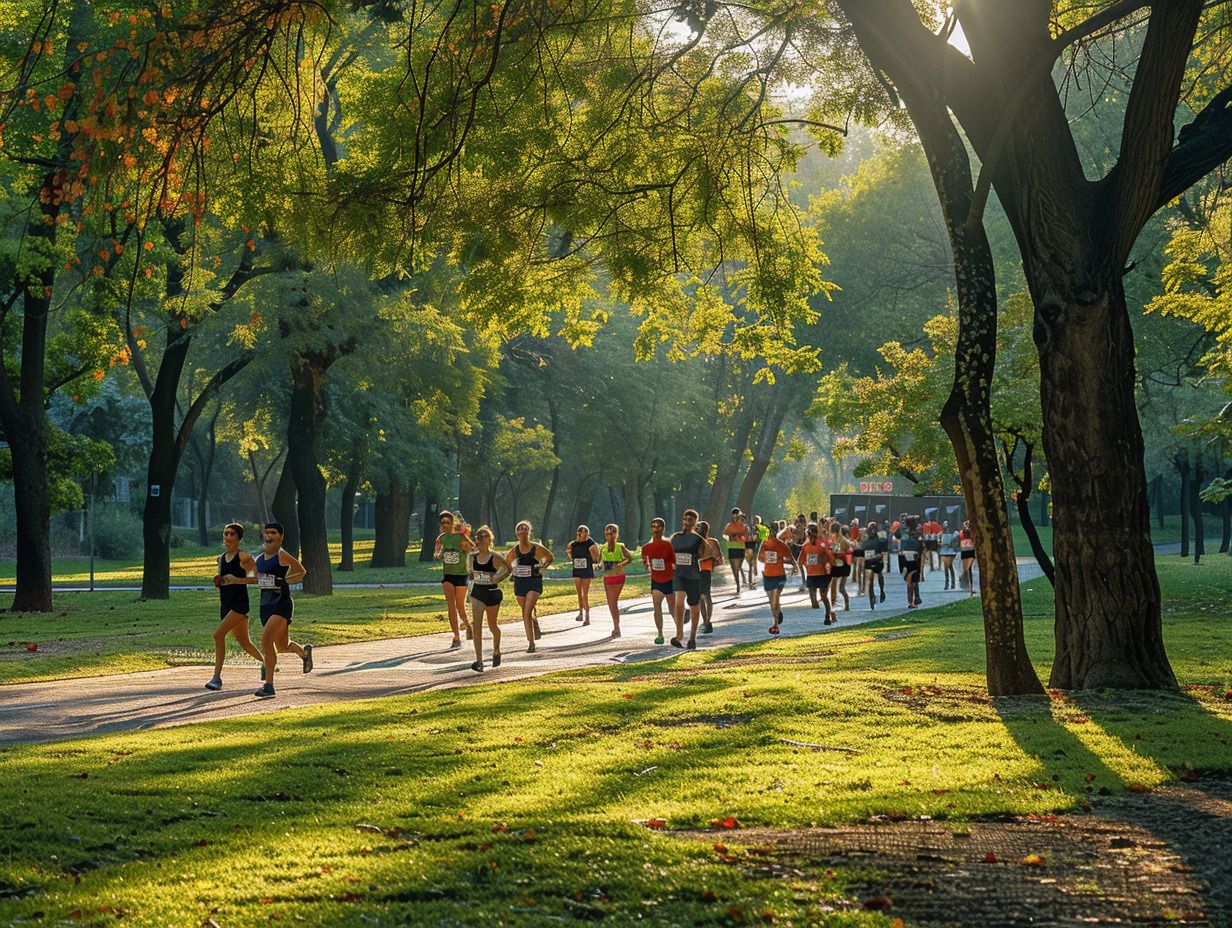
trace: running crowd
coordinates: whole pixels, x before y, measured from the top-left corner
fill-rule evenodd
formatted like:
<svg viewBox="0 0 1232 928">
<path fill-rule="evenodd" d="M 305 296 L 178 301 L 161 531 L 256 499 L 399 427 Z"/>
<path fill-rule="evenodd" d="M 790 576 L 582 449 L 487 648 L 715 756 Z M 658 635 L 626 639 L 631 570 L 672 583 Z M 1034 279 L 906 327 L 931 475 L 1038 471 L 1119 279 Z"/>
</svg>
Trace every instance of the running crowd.
<svg viewBox="0 0 1232 928">
<path fill-rule="evenodd" d="M 893 556 L 905 581 L 909 609 L 921 605 L 920 584 L 926 571 L 944 570 L 945 590 L 967 589 L 974 596 L 972 575 L 975 553 L 969 522 L 953 532 L 948 524 L 904 514 L 890 525 L 844 523 L 812 514 L 767 524 L 734 508 L 720 540 L 694 509 L 686 509 L 680 530 L 665 538 L 666 522 L 660 517 L 651 521 L 651 538 L 637 553 L 650 576 L 657 644 L 664 644 L 664 610 L 674 623 L 673 648 L 695 649 L 697 634 L 713 632 L 712 577 L 725 552 L 738 595 L 756 584 L 759 572 L 771 615 L 770 635 L 778 635 L 784 618 L 779 599 L 792 575 L 815 609 L 825 609 L 825 626 L 838 622 L 837 612 L 850 610 L 849 580 L 854 579 L 857 596 L 868 596 L 870 610 L 885 602 L 885 576 Z M 442 511 L 433 556 L 442 563 L 442 582 L 452 634 L 451 649 L 461 649 L 463 632 L 474 648 L 473 672 L 484 671 L 483 628 L 485 618 L 492 640 L 491 667 L 500 667 L 502 656 L 498 612 L 504 596 L 501 584 L 511 577 L 530 654 L 541 636 L 536 607 L 543 590 L 543 576 L 556 560 L 551 550 L 531 539 L 532 524 L 521 520 L 514 529 L 518 542 L 503 554 L 493 550 L 493 532 L 486 526 L 473 530 L 449 511 Z M 228 634 L 261 665 L 262 686 L 254 694 L 265 699 L 276 695 L 272 680 L 279 654 L 292 653 L 301 658 L 304 674 L 313 669 L 312 647 L 290 640 L 294 603 L 289 589 L 307 574 L 301 563 L 282 548 L 283 526 L 272 521 L 263 528 L 264 551 L 255 559 L 239 548 L 245 530 L 237 522 L 225 526 L 215 582 L 221 597 L 221 621 L 215 633 L 215 670 L 205 688 L 220 691 Z M 601 575 L 613 627 L 609 637 L 621 637 L 619 599 L 634 555 L 619 539 L 619 526 L 607 524 L 602 543 L 592 540 L 587 525 L 580 526 L 567 551 L 579 607 L 576 621 L 590 625 L 590 584 Z M 249 585 L 260 589 L 261 649 L 249 640 Z"/>
</svg>

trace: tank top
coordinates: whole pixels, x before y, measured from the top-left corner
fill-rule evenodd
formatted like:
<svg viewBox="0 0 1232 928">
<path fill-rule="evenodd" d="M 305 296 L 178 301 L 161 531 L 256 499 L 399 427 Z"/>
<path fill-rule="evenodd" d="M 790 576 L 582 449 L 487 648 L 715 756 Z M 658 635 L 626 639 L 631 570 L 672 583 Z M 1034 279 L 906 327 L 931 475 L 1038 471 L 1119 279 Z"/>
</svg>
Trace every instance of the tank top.
<svg viewBox="0 0 1232 928">
<path fill-rule="evenodd" d="M 440 536 L 442 555 L 443 572 L 445 575 L 460 576 L 466 576 L 465 553 L 462 548 L 463 538 L 461 534 L 451 532 Z"/>
<path fill-rule="evenodd" d="M 584 542 L 575 540 L 569 544 L 568 549 L 572 563 L 574 576 L 585 577 L 593 577 L 595 562 L 592 555 L 593 541 L 588 539 Z"/>
<path fill-rule="evenodd" d="M 710 538 L 707 536 L 702 539 L 703 547 L 702 552 L 699 557 L 699 566 L 702 572 L 712 572 L 716 558 L 710 544 Z"/>
<path fill-rule="evenodd" d="M 292 600 L 289 591 L 283 582 L 279 582 L 272 585 L 261 585 L 262 576 L 271 577 L 277 581 L 284 581 L 288 572 L 288 567 L 280 563 L 281 550 L 272 557 L 267 557 L 263 551 L 255 560 L 261 594 L 261 605 L 272 605 L 282 602 Z"/>
<path fill-rule="evenodd" d="M 485 590 L 495 586 L 496 571 L 494 567 L 494 554 L 490 552 L 486 562 L 480 562 L 477 557 L 472 562 L 474 583 L 472 593 L 481 588 Z"/>
<path fill-rule="evenodd" d="M 539 571 L 537 554 L 539 545 L 532 543 L 530 552 L 522 553 L 518 544 L 514 549 L 515 563 L 512 567 L 513 576 L 517 578 L 527 578 L 538 575 Z"/>
<path fill-rule="evenodd" d="M 248 584 L 235 584 L 220 587 L 221 605 L 226 607 L 227 611 L 247 612 L 249 607 Z M 220 576 L 228 575 L 239 578 L 244 578 L 246 574 L 240 563 L 239 551 L 228 561 L 225 554 L 218 556 L 218 572 Z"/>
<path fill-rule="evenodd" d="M 617 568 L 626 558 L 623 546 L 618 541 L 610 551 L 607 542 L 600 549 L 601 559 L 605 575 L 616 577 L 624 576 L 625 572 L 624 567 Z"/>
<path fill-rule="evenodd" d="M 698 560 L 705 541 L 697 532 L 677 532 L 671 536 L 672 547 L 675 553 L 675 571 L 674 576 L 683 579 L 700 579 L 701 574 Z"/>
</svg>

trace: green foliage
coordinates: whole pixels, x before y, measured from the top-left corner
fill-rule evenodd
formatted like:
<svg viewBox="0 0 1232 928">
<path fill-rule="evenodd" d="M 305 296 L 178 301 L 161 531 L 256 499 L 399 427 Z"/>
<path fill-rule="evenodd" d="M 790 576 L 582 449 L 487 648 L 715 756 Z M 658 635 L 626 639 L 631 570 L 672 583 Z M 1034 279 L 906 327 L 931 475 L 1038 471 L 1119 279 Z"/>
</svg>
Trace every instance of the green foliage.
<svg viewBox="0 0 1232 928">
<path fill-rule="evenodd" d="M 90 526 L 94 536 L 94 550 L 97 557 L 113 559 L 125 559 L 139 556 L 143 550 L 142 525 L 141 519 L 126 505 L 98 505 L 90 515 Z"/>
<path fill-rule="evenodd" d="M 49 424 L 49 453 L 47 465 L 47 489 L 52 513 L 81 509 L 84 504 L 83 492 L 78 480 L 109 470 L 115 464 L 115 452 L 109 444 L 80 435 L 67 433 Z M 12 480 L 12 453 L 8 447 L 0 448 L 0 480 Z M 14 435 L 13 440 L 21 440 Z"/>
</svg>

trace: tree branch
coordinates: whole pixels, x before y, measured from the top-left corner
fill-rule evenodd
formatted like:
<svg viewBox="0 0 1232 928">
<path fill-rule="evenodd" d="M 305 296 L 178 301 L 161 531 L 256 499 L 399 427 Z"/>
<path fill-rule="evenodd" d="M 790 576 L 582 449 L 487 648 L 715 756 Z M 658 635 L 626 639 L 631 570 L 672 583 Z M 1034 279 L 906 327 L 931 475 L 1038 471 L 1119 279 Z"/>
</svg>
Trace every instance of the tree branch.
<svg viewBox="0 0 1232 928">
<path fill-rule="evenodd" d="M 1155 210 L 1161 208 L 1232 156 L 1232 85 L 1217 94 L 1198 114 L 1195 119 L 1180 130 L 1176 145 L 1169 154 Z"/>
</svg>

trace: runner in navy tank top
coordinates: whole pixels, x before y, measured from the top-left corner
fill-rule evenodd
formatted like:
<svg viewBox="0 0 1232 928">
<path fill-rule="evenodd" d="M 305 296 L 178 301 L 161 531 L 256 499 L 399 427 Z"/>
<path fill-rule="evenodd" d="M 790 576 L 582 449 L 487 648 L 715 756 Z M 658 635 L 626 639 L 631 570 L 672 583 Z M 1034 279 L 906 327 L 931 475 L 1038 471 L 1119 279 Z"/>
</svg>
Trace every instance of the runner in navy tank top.
<svg viewBox="0 0 1232 928">
<path fill-rule="evenodd" d="M 588 526 L 582 525 L 577 528 L 577 539 L 568 546 L 569 554 L 572 564 L 572 575 L 579 602 L 579 612 L 575 620 L 585 625 L 590 625 L 589 590 L 595 575 L 595 564 L 600 561 L 600 552 L 597 544 L 591 539 Z"/>
<path fill-rule="evenodd" d="M 312 645 L 302 646 L 289 639 L 289 628 L 293 614 L 293 603 L 288 586 L 303 579 L 307 572 L 300 562 L 281 547 L 284 534 L 281 523 L 271 522 L 266 524 L 264 531 L 265 550 L 256 560 L 257 579 L 261 594 L 260 615 L 263 628 L 261 647 L 265 658 L 265 685 L 255 693 L 259 697 L 272 697 L 276 695 L 272 680 L 276 667 L 278 653 L 294 653 L 301 657 L 304 674 L 313 669 Z"/>
<path fill-rule="evenodd" d="M 225 552 L 217 558 L 218 572 L 214 581 L 220 592 L 220 623 L 214 634 L 215 650 L 215 665 L 213 677 L 204 685 L 208 690 L 222 690 L 221 672 L 226 656 L 226 636 L 232 634 L 241 647 L 259 663 L 264 659 L 249 638 L 249 602 L 248 585 L 256 581 L 256 567 L 253 557 L 238 548 L 244 532 L 243 526 L 232 522 L 224 528 L 223 535 Z"/>
</svg>

